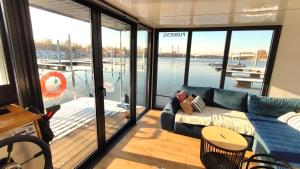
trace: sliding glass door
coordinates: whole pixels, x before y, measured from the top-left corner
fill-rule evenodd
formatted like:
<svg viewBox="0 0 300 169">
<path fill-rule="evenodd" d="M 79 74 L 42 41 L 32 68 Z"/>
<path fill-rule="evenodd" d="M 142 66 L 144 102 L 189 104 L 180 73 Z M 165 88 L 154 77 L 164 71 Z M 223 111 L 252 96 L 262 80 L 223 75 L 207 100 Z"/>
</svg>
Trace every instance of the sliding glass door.
<svg viewBox="0 0 300 169">
<path fill-rule="evenodd" d="M 148 65 L 149 49 L 148 47 L 149 43 L 149 36 L 148 38 L 149 33 L 150 32 L 142 28 L 138 27 L 137 36 L 137 75 L 136 104 L 136 113 L 137 117 L 143 112 L 145 111 L 148 105 L 147 103 L 148 101 Z"/>
<path fill-rule="evenodd" d="M 130 100 L 131 98 L 130 93 L 131 89 L 130 84 L 130 78 L 131 74 L 130 69 L 131 59 L 130 44 L 131 26 L 128 24 L 119 20 L 103 14 L 101 15 L 102 49 L 102 60 L 103 72 L 96 72 L 99 73 L 103 73 L 103 85 L 105 90 L 104 105 L 105 125 L 105 129 L 106 141 L 126 124 L 130 119 Z"/>
<path fill-rule="evenodd" d="M 58 6 L 44 6 L 45 4 L 30 0 L 30 13 L 34 38 L 38 71 L 40 77 L 41 91 L 44 107 L 48 108 L 55 105 L 61 105 L 60 110 L 54 115 L 50 121 L 50 126 L 53 131 L 55 136 L 52 142 L 50 143 L 51 147 L 54 168 L 73 168 L 81 162 L 98 147 L 97 140 L 95 99 L 94 80 L 93 64 L 91 42 L 91 34 L 90 11 L 88 7 L 83 6 L 68 0 L 68 6 L 63 10 Z M 81 12 L 72 12 L 76 8 Z"/>
</svg>

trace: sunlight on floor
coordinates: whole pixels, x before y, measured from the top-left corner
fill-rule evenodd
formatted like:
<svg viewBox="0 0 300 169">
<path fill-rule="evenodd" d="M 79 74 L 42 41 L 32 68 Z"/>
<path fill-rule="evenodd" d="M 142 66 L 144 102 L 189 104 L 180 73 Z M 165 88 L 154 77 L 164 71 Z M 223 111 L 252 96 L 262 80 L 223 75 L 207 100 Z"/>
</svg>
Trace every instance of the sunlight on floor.
<svg viewBox="0 0 300 169">
<path fill-rule="evenodd" d="M 95 168 L 97 169 L 112 168 L 110 169 L 116 168 L 141 169 L 148 169 L 161 167 L 165 169 L 196 169 L 203 168 L 199 158 L 200 148 L 200 144 L 199 139 L 192 138 L 168 132 L 161 130 L 159 120 L 160 112 L 152 110 L 140 121 L 138 123 L 114 148 Z"/>
</svg>

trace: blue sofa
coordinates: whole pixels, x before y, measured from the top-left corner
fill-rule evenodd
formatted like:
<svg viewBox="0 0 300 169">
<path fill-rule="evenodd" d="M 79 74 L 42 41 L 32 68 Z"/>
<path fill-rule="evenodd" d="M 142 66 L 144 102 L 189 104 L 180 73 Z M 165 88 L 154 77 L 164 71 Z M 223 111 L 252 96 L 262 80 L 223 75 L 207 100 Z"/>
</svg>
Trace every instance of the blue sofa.
<svg viewBox="0 0 300 169">
<path fill-rule="evenodd" d="M 276 156 L 289 162 L 296 167 L 300 167 L 300 132 L 294 129 L 288 125 L 277 120 L 277 117 L 291 111 L 300 112 L 300 99 L 286 99 L 263 97 L 264 96 L 248 95 L 247 93 L 213 88 L 201 87 L 182 86 L 180 90 L 184 90 L 188 94 L 198 95 L 202 97 L 207 106 L 237 111 L 244 112 L 246 116 L 253 126 L 255 130 L 254 135 L 247 135 L 241 134 L 245 137 L 249 144 L 248 149 L 252 149 L 254 153 L 267 153 Z M 201 134 L 201 129 L 206 125 L 199 125 L 177 122 L 176 123 L 175 118 L 180 109 L 174 94 L 170 101 L 163 110 L 161 114 L 161 125 L 162 129 L 189 136 L 200 138 Z"/>
</svg>

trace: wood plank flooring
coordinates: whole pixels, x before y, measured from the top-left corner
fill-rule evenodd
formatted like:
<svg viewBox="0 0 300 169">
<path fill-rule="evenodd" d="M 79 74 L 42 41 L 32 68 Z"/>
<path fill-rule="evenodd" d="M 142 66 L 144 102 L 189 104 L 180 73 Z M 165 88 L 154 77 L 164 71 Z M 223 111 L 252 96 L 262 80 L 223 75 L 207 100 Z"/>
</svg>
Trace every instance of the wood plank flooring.
<svg viewBox="0 0 300 169">
<path fill-rule="evenodd" d="M 97 137 L 96 124 L 95 119 L 85 124 L 75 130 L 64 136 L 52 142 L 50 146 L 51 147 L 52 157 L 54 168 L 59 169 L 67 169 L 74 168 L 78 164 L 92 152 L 97 149 Z M 106 134 L 106 138 L 108 138 L 116 132 L 121 127 L 126 123 L 126 121 L 121 113 L 117 113 L 110 116 L 105 117 Z M 138 109 L 137 114 L 141 114 L 141 109 Z"/>
<path fill-rule="evenodd" d="M 160 119 L 159 121 L 160 111 L 152 110 L 147 113 L 129 133 L 95 166 L 95 169 L 144 169 L 157 169 L 160 167 L 164 169 L 199 169 L 204 168 L 199 159 L 200 149 L 200 141 L 201 140 L 169 132 L 160 129 Z M 247 152 L 245 156 L 250 156 L 252 152 Z"/>
</svg>

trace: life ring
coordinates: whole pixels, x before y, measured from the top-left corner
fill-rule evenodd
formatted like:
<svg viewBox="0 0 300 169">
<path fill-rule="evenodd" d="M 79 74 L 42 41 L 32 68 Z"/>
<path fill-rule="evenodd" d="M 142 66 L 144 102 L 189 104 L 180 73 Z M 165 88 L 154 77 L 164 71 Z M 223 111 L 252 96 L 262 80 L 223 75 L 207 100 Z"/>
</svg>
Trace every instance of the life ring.
<svg viewBox="0 0 300 169">
<path fill-rule="evenodd" d="M 114 92 L 115 89 L 114 88 L 113 83 L 109 82 L 104 82 L 104 88 L 105 88 L 107 92 L 111 93 Z"/>
<path fill-rule="evenodd" d="M 40 80 L 41 85 L 42 95 L 47 98 L 52 98 L 57 97 L 63 94 L 66 88 L 66 83 L 67 83 L 66 79 L 62 73 L 58 72 L 49 72 L 43 75 L 42 76 Z"/>
</svg>

